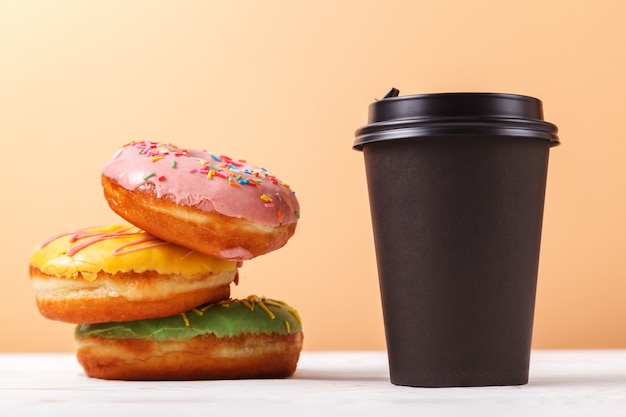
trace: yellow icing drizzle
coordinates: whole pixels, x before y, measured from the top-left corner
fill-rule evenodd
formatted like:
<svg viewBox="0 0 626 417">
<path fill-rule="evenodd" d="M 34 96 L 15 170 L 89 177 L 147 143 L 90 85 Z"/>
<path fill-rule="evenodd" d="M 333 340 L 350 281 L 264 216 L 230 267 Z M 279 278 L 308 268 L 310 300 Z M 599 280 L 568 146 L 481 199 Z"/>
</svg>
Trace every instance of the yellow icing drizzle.
<svg viewBox="0 0 626 417">
<path fill-rule="evenodd" d="M 236 262 L 217 259 L 168 242 L 162 241 L 131 225 L 112 225 L 108 226 L 85 228 L 72 233 L 65 233 L 51 238 L 44 242 L 31 253 L 30 265 L 51 276 L 74 279 L 81 277 L 86 280 L 95 280 L 100 271 L 112 274 L 120 272 L 132 272 L 141 273 L 150 270 L 163 274 L 182 274 L 187 275 L 217 273 L 236 269 Z"/>
</svg>

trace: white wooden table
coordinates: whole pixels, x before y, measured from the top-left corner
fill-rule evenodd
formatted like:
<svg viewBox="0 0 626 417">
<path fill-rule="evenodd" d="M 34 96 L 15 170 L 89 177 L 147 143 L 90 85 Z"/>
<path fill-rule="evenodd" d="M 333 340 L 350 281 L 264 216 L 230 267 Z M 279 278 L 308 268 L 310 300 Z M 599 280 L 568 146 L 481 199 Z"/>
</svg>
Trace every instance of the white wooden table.
<svg viewBox="0 0 626 417">
<path fill-rule="evenodd" d="M 107 417 L 130 416 L 143 417 L 164 416 L 177 417 L 214 416 L 218 417 L 279 416 L 399 416 L 531 416 L 626 416 L 626 350 L 602 350 L 598 351 L 533 351 L 530 382 L 525 386 L 501 387 L 427 389 L 393 386 L 389 381 L 385 352 L 303 352 L 296 374 L 289 379 L 273 380 L 150 382 L 105 381 L 86 377 L 72 354 L 0 354 L 0 416 L 54 416 Z"/>
</svg>

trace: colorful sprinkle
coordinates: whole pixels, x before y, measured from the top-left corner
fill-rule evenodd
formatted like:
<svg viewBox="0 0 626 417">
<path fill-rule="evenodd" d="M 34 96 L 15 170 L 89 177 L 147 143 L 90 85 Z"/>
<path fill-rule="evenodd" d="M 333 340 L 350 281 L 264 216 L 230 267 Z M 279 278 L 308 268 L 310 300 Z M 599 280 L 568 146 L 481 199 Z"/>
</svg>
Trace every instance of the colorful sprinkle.
<svg viewBox="0 0 626 417">
<path fill-rule="evenodd" d="M 290 323 L 287 321 L 285 321 L 285 327 L 288 334 L 292 334 L 291 333 Z"/>
<path fill-rule="evenodd" d="M 153 173 L 155 172 L 151 172 L 142 178 L 144 179 L 142 180 L 146 181 L 157 174 Z"/>
<path fill-rule="evenodd" d="M 177 162 L 176 160 L 172 160 L 171 164 L 171 168 L 175 169 L 177 166 Z"/>
<path fill-rule="evenodd" d="M 265 194 L 263 194 L 260 196 L 261 200 L 262 200 L 269 203 L 273 202 L 273 199 Z"/>
<path fill-rule="evenodd" d="M 302 321 L 300 316 L 297 310 L 293 308 L 290 308 L 289 311 L 296 319 L 300 325 L 301 323 L 302 325 Z"/>
<path fill-rule="evenodd" d="M 181 313 L 181 315 L 185 324 L 186 327 L 189 327 L 190 325 L 189 319 L 188 318 L 186 314 L 187 313 Z"/>
<path fill-rule="evenodd" d="M 257 300 L 257 303 L 262 310 L 268 314 L 268 315 L 271 319 L 275 319 L 275 315 L 274 314 L 261 300 Z"/>
</svg>

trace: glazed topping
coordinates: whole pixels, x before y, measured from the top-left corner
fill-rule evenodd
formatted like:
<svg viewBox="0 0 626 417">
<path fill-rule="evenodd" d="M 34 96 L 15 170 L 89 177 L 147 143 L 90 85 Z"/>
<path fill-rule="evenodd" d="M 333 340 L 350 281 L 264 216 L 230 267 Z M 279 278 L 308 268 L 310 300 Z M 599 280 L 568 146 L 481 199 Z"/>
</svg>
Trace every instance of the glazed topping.
<svg viewBox="0 0 626 417">
<path fill-rule="evenodd" d="M 232 299 L 201 306 L 188 312 L 163 318 L 114 323 L 105 323 L 78 325 L 75 330 L 76 337 L 82 337 L 97 336 L 105 338 L 126 339 L 183 340 L 188 340 L 196 336 L 208 334 L 213 334 L 218 337 L 229 337 L 244 334 L 274 334 L 285 335 L 302 330 L 300 317 L 296 310 L 283 302 L 253 295 L 243 299 Z"/>
<path fill-rule="evenodd" d="M 162 240 L 150 235 L 142 230 L 130 225 L 110 225 L 112 226 L 87 228 L 69 233 L 62 233 L 47 240 L 34 250 L 30 258 L 30 265 L 39 269 L 45 274 L 61 278 L 94 280 L 100 271 L 113 274 L 119 272 L 131 272 L 142 273 L 149 270 L 164 274 L 182 274 L 186 275 L 216 273 L 236 269 L 236 262 L 220 260 Z"/>
<path fill-rule="evenodd" d="M 151 187 L 159 198 L 167 198 L 181 205 L 192 206 L 207 212 L 216 211 L 227 216 L 243 218 L 272 225 L 297 223 L 299 216 L 299 205 L 294 193 L 288 184 L 280 180 L 264 168 L 257 167 L 242 160 L 236 160 L 229 157 L 200 150 L 180 148 L 174 145 L 147 141 L 129 143 L 118 150 L 103 168 L 102 174 L 129 190 Z"/>
</svg>

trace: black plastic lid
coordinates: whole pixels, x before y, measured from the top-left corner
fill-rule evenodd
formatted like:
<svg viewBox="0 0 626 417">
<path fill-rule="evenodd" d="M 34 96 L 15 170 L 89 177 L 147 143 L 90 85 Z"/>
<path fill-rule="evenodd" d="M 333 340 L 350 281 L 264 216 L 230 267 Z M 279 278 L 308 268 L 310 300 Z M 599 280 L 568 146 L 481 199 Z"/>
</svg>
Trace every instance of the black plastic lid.
<svg viewBox="0 0 626 417">
<path fill-rule="evenodd" d="M 558 129 L 554 124 L 544 121 L 541 100 L 523 95 L 496 93 L 442 93 L 398 96 L 399 91 L 394 88 L 382 99 L 370 104 L 369 109 L 368 125 L 359 128 L 355 133 L 356 139 L 352 148 L 359 150 L 368 143 L 390 140 L 416 138 L 427 136 L 489 135 L 514 136 L 548 140 L 553 147 L 560 143 L 557 135 Z"/>
</svg>

